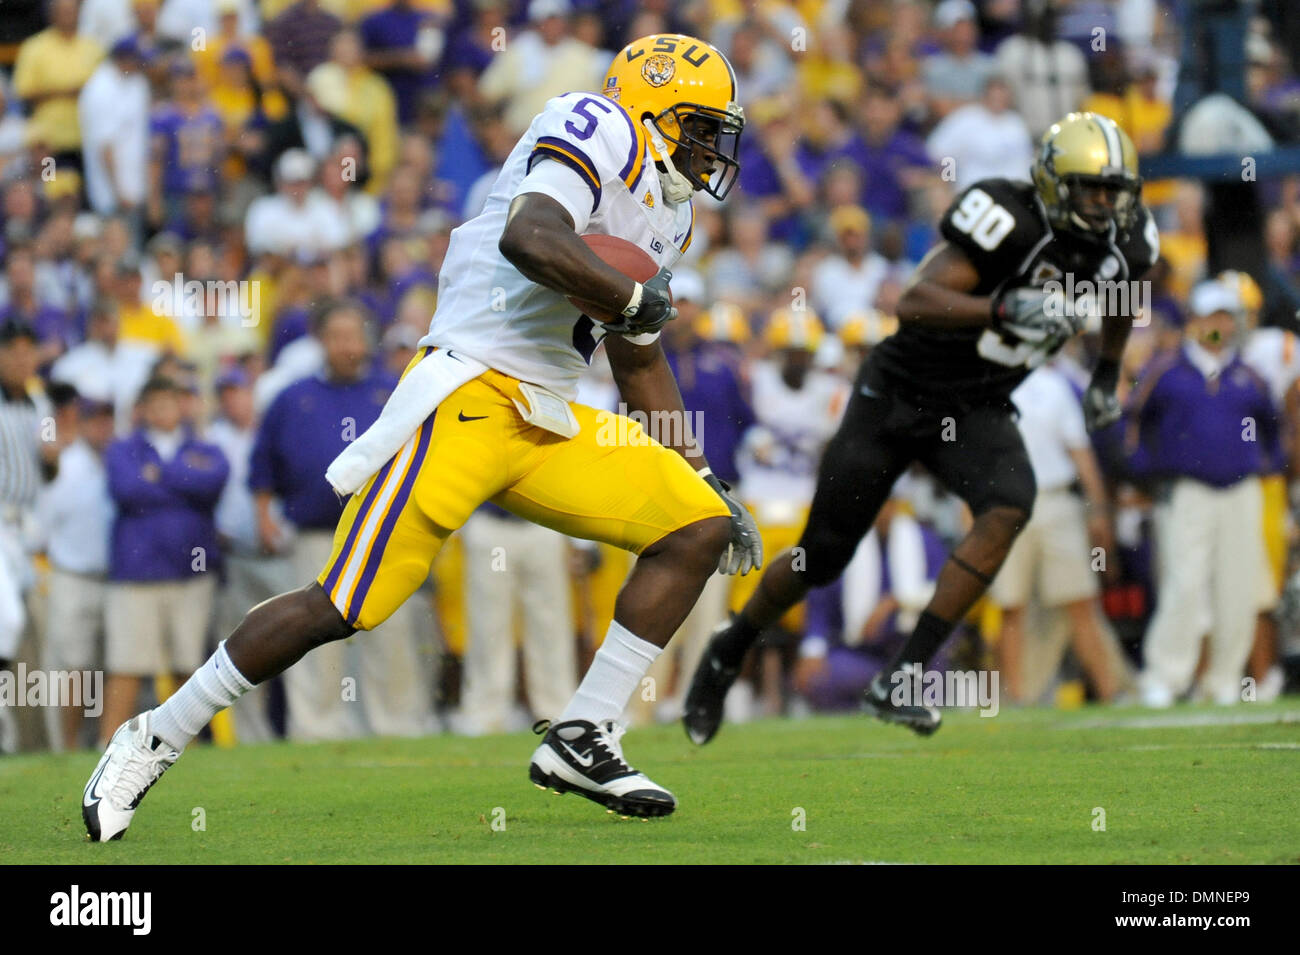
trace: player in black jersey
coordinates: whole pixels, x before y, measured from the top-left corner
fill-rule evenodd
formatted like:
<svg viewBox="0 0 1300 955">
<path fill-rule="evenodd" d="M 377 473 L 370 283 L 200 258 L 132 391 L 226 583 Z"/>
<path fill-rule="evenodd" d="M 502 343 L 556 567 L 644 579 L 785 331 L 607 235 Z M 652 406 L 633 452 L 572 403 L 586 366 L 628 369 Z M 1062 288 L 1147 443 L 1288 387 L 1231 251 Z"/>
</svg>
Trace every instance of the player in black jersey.
<svg viewBox="0 0 1300 955">
<path fill-rule="evenodd" d="M 720 726 L 724 699 L 750 646 L 811 588 L 828 584 L 841 574 L 904 469 L 918 461 L 970 507 L 974 524 L 941 569 L 934 595 L 902 650 L 866 692 L 866 707 L 877 716 L 929 735 L 940 725 L 939 710 L 891 701 L 891 687 L 903 667 L 924 666 L 986 589 L 1032 510 L 1036 487 L 1009 395 L 1031 370 L 1052 356 L 1084 324 L 1089 300 L 1070 298 L 1071 291 L 1098 292 L 1090 301 L 1121 305 L 1102 315 L 1101 353 L 1083 401 L 1089 429 L 1108 425 L 1120 415 L 1115 393 L 1121 357 L 1139 298 L 1129 293 L 1158 256 L 1158 232 L 1141 199 L 1135 146 L 1111 119 L 1092 113 L 1071 113 L 1044 133 L 1029 181 L 982 179 L 956 197 L 941 221 L 942 240 L 926 255 L 898 304 L 899 330 L 875 348 L 861 366 L 840 429 L 826 448 L 798 562 L 789 553 L 773 558 L 757 590 L 737 616 L 716 630 L 692 680 L 682 717 L 689 737 L 703 745 Z"/>
</svg>

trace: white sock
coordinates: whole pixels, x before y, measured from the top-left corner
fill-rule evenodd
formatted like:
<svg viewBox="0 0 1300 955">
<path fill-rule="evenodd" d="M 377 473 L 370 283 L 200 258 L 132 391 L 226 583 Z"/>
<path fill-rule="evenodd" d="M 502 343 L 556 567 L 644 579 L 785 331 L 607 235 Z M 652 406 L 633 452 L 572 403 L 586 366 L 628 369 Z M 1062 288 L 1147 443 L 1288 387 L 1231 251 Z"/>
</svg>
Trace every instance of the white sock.
<svg viewBox="0 0 1300 955">
<path fill-rule="evenodd" d="M 177 750 L 182 750 L 217 713 L 231 705 L 253 686 L 232 663 L 222 641 L 211 657 L 168 699 L 151 712 L 151 726 L 153 733 Z"/>
<path fill-rule="evenodd" d="M 647 671 L 661 652 L 660 648 L 634 635 L 616 621 L 612 621 L 602 644 L 573 697 L 557 721 L 584 720 L 594 723 L 607 719 L 618 719 Z"/>
</svg>

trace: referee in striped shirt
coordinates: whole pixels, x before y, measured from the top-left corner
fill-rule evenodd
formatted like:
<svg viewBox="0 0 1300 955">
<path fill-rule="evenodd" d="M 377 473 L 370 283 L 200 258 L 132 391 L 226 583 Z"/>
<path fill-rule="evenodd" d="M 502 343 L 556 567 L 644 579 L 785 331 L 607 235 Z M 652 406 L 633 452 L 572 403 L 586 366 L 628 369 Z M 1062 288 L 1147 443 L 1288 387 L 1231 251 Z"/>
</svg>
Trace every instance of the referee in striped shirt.
<svg viewBox="0 0 1300 955">
<path fill-rule="evenodd" d="M 9 320 L 0 326 L 0 669 L 11 667 L 27 620 L 22 595 L 31 582 L 31 571 L 24 545 L 22 527 L 24 516 L 33 512 L 39 488 L 52 475 L 59 450 L 65 442 L 54 439 L 52 413 L 42 393 L 31 394 L 28 387 L 35 379 L 39 359 L 36 336 L 30 325 Z"/>
</svg>

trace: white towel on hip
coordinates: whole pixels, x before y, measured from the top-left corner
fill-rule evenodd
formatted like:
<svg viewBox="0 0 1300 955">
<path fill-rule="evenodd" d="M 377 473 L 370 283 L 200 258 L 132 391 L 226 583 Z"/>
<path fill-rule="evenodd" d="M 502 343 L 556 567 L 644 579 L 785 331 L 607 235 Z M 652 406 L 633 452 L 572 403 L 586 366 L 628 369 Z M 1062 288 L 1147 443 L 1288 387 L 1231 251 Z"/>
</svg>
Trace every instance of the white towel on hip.
<svg viewBox="0 0 1300 955">
<path fill-rule="evenodd" d="M 424 358 L 404 376 L 388 399 L 377 420 L 341 452 L 326 470 L 326 478 L 338 494 L 345 495 L 355 493 L 389 460 L 399 451 L 412 435 L 448 396 L 458 388 L 488 370 L 486 365 L 459 352 L 438 349 Z"/>
</svg>

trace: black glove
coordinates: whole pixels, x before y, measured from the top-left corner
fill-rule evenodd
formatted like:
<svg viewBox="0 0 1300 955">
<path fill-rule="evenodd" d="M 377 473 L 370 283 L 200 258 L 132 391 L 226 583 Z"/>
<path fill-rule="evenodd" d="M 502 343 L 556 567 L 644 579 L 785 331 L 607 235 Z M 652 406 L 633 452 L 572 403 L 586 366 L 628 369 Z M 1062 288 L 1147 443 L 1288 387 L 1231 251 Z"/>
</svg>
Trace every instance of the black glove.
<svg viewBox="0 0 1300 955">
<path fill-rule="evenodd" d="M 618 321 L 601 324 L 608 333 L 635 336 L 659 331 L 669 321 L 677 316 L 677 309 L 673 307 L 669 293 L 669 283 L 673 273 L 666 268 L 660 268 L 656 275 L 641 284 L 641 297 L 630 315 L 626 310 Z"/>
<path fill-rule="evenodd" d="M 731 541 L 719 560 L 718 569 L 719 573 L 744 576 L 752 569 L 760 569 L 763 564 L 763 546 L 756 522 L 747 509 L 731 496 L 729 485 L 710 473 L 703 478 L 724 501 L 731 512 Z"/>
<path fill-rule="evenodd" d="M 992 328 L 1010 333 L 1027 344 L 1044 344 L 1050 348 L 1057 347 L 1080 330 L 1083 322 L 1082 316 L 1066 314 L 1075 310 L 1065 308 L 1063 302 L 1056 303 L 1056 307 L 1049 307 L 1051 296 L 1041 289 L 1029 287 L 1003 289 L 995 295 L 991 304 Z"/>
<path fill-rule="evenodd" d="M 1097 363 L 1090 383 L 1083 396 L 1083 409 L 1085 422 L 1088 432 L 1094 432 L 1103 429 L 1118 420 L 1121 415 L 1121 407 L 1115 392 L 1118 383 L 1119 363 L 1112 359 L 1101 358 Z"/>
</svg>

